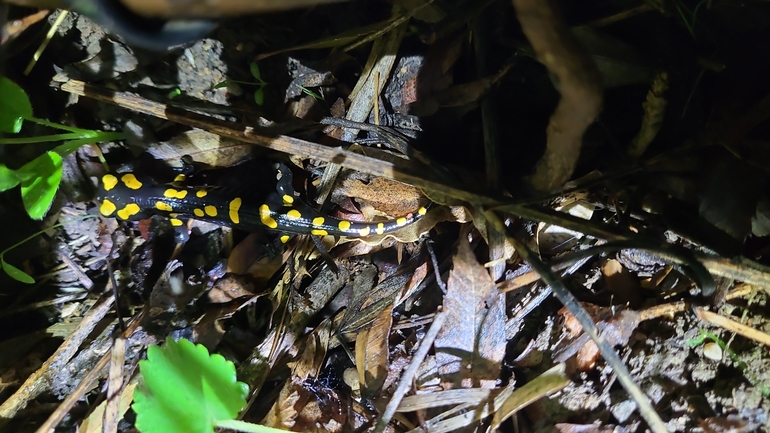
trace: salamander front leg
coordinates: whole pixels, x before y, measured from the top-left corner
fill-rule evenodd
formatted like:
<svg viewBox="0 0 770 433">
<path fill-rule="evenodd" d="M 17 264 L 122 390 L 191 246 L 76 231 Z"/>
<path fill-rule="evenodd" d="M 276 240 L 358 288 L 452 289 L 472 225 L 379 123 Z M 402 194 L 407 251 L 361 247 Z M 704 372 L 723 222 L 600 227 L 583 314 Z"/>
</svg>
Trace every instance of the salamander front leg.
<svg viewBox="0 0 770 433">
<path fill-rule="evenodd" d="M 283 163 L 279 162 L 274 164 L 274 168 L 276 172 L 276 192 L 282 197 L 283 201 L 287 201 L 286 196 L 291 197 L 288 201 L 292 202 L 295 196 L 295 192 L 293 186 L 293 174 L 290 168 Z"/>
</svg>

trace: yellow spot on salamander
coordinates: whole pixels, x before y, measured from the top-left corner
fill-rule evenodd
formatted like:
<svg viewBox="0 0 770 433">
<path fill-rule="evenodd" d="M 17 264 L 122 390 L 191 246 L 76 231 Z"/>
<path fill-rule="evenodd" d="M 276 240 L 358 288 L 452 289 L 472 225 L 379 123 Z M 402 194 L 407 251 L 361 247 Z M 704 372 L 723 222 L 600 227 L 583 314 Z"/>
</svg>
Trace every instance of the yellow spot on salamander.
<svg viewBox="0 0 770 433">
<path fill-rule="evenodd" d="M 202 189 L 197 191 L 196 192 L 196 197 L 201 198 L 205 197 L 207 195 L 207 191 Z"/>
<path fill-rule="evenodd" d="M 178 190 L 171 188 L 164 190 L 164 196 L 167 198 L 174 198 L 183 199 L 185 198 L 187 194 L 187 190 Z"/>
<path fill-rule="evenodd" d="M 208 205 L 204 207 L 204 208 L 206 215 L 210 216 L 211 217 L 216 217 L 218 212 L 216 207 L 212 205 Z"/>
<path fill-rule="evenodd" d="M 174 182 L 183 182 L 186 180 L 186 176 L 183 174 L 179 174 L 174 178 Z"/>
<path fill-rule="evenodd" d="M 183 225 L 183 222 L 179 219 L 175 218 L 171 218 L 170 221 L 173 227 L 178 227 Z"/>
<path fill-rule="evenodd" d="M 100 213 L 105 216 L 109 216 L 113 214 L 116 210 L 116 206 L 113 202 L 108 199 L 104 199 L 100 207 Z"/>
<path fill-rule="evenodd" d="M 271 215 L 271 210 L 267 204 L 262 204 L 259 209 L 260 219 L 263 224 L 272 229 L 276 229 L 278 225 L 274 218 Z"/>
<path fill-rule="evenodd" d="M 375 231 L 378 235 L 382 235 L 384 232 L 384 223 L 378 223 L 376 228 Z"/>
<path fill-rule="evenodd" d="M 326 230 L 314 229 L 310 231 L 312 235 L 320 236 L 324 236 L 328 235 L 328 232 Z"/>
<path fill-rule="evenodd" d="M 348 221 L 343 220 L 339 222 L 338 227 L 341 231 L 346 231 L 350 229 L 351 223 Z"/>
<path fill-rule="evenodd" d="M 203 210 L 199 208 L 195 208 L 193 211 L 194 215 L 199 218 L 201 218 L 204 216 L 204 212 Z"/>
<path fill-rule="evenodd" d="M 289 235 L 283 235 L 280 237 L 280 241 L 285 244 L 286 243 L 289 241 L 290 237 Z"/>
<path fill-rule="evenodd" d="M 169 216 L 169 218 L 176 218 L 180 216 L 182 214 L 178 213 L 171 213 L 167 216 Z"/>
<path fill-rule="evenodd" d="M 141 188 L 143 184 L 136 178 L 134 174 L 130 173 L 126 173 L 121 177 L 121 181 L 130 189 L 137 190 Z"/>
<path fill-rule="evenodd" d="M 161 201 L 157 201 L 155 205 L 156 209 L 167 212 L 169 212 L 173 211 L 173 210 L 172 206 L 167 203 Z"/>
<path fill-rule="evenodd" d="M 241 206 L 242 202 L 241 198 L 239 197 L 232 200 L 229 204 L 229 215 L 230 219 L 233 223 L 238 224 L 239 222 L 239 210 Z"/>
<path fill-rule="evenodd" d="M 286 213 L 286 218 L 290 220 L 297 220 L 301 218 L 301 214 L 298 210 L 294 209 L 290 210 Z"/>
<path fill-rule="evenodd" d="M 102 183 L 105 191 L 109 191 L 115 187 L 118 182 L 118 181 L 117 177 L 111 174 L 107 174 L 102 177 Z"/>
<path fill-rule="evenodd" d="M 396 220 L 396 224 L 399 226 L 403 226 L 407 224 L 407 220 L 405 217 L 401 217 Z"/>
<path fill-rule="evenodd" d="M 320 226 L 324 224 L 325 219 L 322 217 L 317 217 L 312 220 L 313 227 L 314 226 Z"/>
<path fill-rule="evenodd" d="M 360 236 L 365 237 L 369 235 L 371 231 L 371 229 L 369 226 L 365 226 L 367 227 L 358 230 L 359 237 Z"/>
<path fill-rule="evenodd" d="M 293 204 L 295 198 L 290 195 L 283 195 L 283 201 L 285 205 L 289 205 Z"/>
<path fill-rule="evenodd" d="M 420 207 L 417 212 L 420 216 L 424 216 L 427 212 L 427 209 L 424 207 Z"/>
<path fill-rule="evenodd" d="M 132 216 L 138 214 L 141 209 L 136 203 L 132 203 L 125 206 L 124 208 L 117 211 L 117 216 L 122 219 L 127 220 Z"/>
</svg>

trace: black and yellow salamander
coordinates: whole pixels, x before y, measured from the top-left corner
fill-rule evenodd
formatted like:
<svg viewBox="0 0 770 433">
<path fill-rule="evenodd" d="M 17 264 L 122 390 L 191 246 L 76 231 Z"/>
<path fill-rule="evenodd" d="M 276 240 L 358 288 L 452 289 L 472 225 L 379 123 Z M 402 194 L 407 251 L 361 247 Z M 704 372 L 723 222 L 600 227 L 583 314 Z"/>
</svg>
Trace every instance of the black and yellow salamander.
<svg viewBox="0 0 770 433">
<path fill-rule="evenodd" d="M 389 233 L 414 222 L 426 214 L 426 207 L 421 207 L 413 213 L 396 219 L 380 222 L 356 222 L 323 215 L 300 200 L 292 185 L 292 172 L 284 163 L 274 164 L 276 176 L 275 189 L 271 188 L 269 194 L 235 194 L 225 188 L 206 186 L 182 186 L 183 175 L 172 184 L 160 184 L 146 176 L 131 172 L 105 174 L 101 179 L 98 196 L 99 212 L 105 217 L 116 217 L 123 220 L 139 220 L 155 215 L 168 216 L 174 226 L 182 226 L 182 219 L 191 218 L 248 230 L 264 228 L 286 233 L 359 237 Z M 282 236 L 281 241 L 287 241 L 289 236 Z"/>
</svg>

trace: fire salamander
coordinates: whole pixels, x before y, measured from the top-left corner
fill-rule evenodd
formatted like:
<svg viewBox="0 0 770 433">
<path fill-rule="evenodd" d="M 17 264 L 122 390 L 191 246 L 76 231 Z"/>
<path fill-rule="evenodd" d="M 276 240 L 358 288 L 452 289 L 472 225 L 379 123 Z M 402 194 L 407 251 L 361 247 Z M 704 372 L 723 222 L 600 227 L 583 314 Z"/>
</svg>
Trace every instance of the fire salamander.
<svg viewBox="0 0 770 433">
<path fill-rule="evenodd" d="M 392 232 L 421 218 L 426 212 L 426 207 L 420 207 L 416 212 L 393 220 L 363 223 L 323 215 L 300 200 L 292 185 L 292 172 L 285 164 L 275 164 L 277 182 L 274 190 L 265 197 L 232 194 L 223 188 L 207 186 L 183 186 L 184 175 L 179 175 L 173 184 L 158 184 L 148 177 L 135 173 L 105 174 L 101 179 L 98 196 L 99 210 L 102 215 L 132 221 L 148 218 L 153 215 L 169 216 L 172 225 L 181 227 L 183 218 L 191 218 L 248 230 L 263 228 L 294 234 L 330 235 L 352 237 L 364 237 Z M 282 235 L 281 242 L 287 242 L 290 236 Z"/>
</svg>

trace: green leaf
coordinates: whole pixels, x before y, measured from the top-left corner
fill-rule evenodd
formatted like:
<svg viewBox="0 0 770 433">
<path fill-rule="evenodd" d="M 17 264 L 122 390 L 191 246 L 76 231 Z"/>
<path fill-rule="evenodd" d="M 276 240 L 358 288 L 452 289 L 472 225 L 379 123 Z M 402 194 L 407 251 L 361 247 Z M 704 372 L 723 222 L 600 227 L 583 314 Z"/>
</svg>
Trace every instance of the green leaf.
<svg viewBox="0 0 770 433">
<path fill-rule="evenodd" d="M 315 99 L 321 101 L 326 99 L 321 95 L 303 86 L 299 85 L 297 87 L 304 93 L 314 98 Z"/>
<path fill-rule="evenodd" d="M 32 108 L 28 97 L 22 88 L 9 79 L 4 77 L 0 77 L 0 132 L 18 133 L 21 129 L 24 118 L 32 118 Z"/>
<path fill-rule="evenodd" d="M 14 187 L 19 184 L 20 180 L 16 172 L 8 168 L 4 164 L 0 164 L 0 192 L 8 190 Z"/>
<path fill-rule="evenodd" d="M 49 151 L 26 164 L 17 171 L 17 174 L 21 180 L 21 184 L 22 200 L 29 216 L 34 219 L 42 219 L 50 208 L 61 180 L 62 176 L 62 156 L 55 152 Z"/>
<path fill-rule="evenodd" d="M 249 66 L 250 66 L 250 71 L 253 77 L 257 80 L 261 81 L 261 73 L 259 67 L 256 62 L 252 62 Z"/>
<path fill-rule="evenodd" d="M 264 105 L 264 95 L 263 88 L 261 87 L 254 92 L 254 99 L 256 104 L 260 106 Z"/>
<path fill-rule="evenodd" d="M 217 354 L 210 355 L 203 345 L 195 345 L 184 338 L 176 342 L 169 337 L 163 347 L 151 346 L 148 350 L 148 359 L 140 362 L 140 385 L 134 395 L 133 411 L 137 414 L 136 427 L 141 433 L 213 433 L 215 421 L 234 419 L 246 403 L 245 397 L 249 394 L 247 385 L 237 381 L 234 364 Z"/>
<path fill-rule="evenodd" d="M 212 88 L 214 89 L 219 89 L 228 86 L 229 82 L 230 81 L 226 80 L 222 82 L 217 84 Z"/>
<path fill-rule="evenodd" d="M 67 141 L 51 150 L 64 157 L 65 157 L 85 145 L 100 142 L 104 142 L 121 140 L 125 138 L 125 134 L 121 132 L 91 131 L 94 132 L 87 137 Z"/>
<path fill-rule="evenodd" d="M 3 256 L 0 256 L 0 260 L 2 268 L 10 277 L 18 281 L 28 284 L 34 284 L 35 282 L 34 278 L 20 269 L 10 264 L 5 261 Z"/>
</svg>

